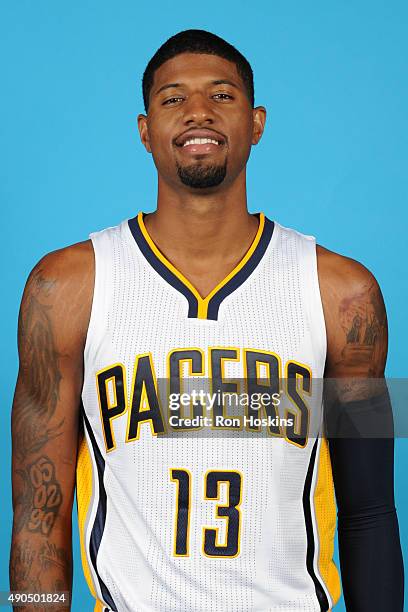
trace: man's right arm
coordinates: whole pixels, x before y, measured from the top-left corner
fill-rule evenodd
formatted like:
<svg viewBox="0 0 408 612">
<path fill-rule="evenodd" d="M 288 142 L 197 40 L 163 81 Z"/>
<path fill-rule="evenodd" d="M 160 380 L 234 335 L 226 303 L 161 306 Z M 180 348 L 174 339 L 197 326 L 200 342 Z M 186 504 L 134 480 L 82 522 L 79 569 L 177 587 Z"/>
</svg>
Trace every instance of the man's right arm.
<svg viewBox="0 0 408 612">
<path fill-rule="evenodd" d="M 10 560 L 10 590 L 30 593 L 53 593 L 57 591 L 71 591 L 72 572 L 71 517 L 74 492 L 78 439 L 79 409 L 83 375 L 83 351 L 92 300 L 94 267 L 92 244 L 88 241 L 47 255 L 39 262 L 30 275 L 25 288 L 20 310 L 18 335 L 19 369 L 12 412 L 12 479 L 14 516 Z M 57 609 L 70 609 L 60 604 Z M 29 605 L 18 610 L 29 610 Z"/>
</svg>

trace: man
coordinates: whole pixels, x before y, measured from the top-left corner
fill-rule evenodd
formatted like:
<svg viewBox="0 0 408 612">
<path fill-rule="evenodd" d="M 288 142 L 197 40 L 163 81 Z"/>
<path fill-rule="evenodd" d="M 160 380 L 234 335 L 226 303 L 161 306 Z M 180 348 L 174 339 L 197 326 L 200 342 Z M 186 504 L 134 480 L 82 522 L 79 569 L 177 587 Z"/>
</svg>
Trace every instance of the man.
<svg viewBox="0 0 408 612">
<path fill-rule="evenodd" d="M 344 439 L 344 435 L 322 438 L 320 378 L 335 379 L 336 431 L 348 431 L 342 416 L 376 412 L 379 400 L 366 380 L 383 378 L 387 351 L 387 324 L 383 301 L 376 279 L 360 264 L 315 245 L 314 239 L 247 212 L 246 167 L 251 147 L 261 140 L 267 111 L 254 103 L 252 71 L 246 59 L 231 45 L 207 31 L 191 30 L 173 36 L 154 54 L 143 76 L 143 94 L 147 114 L 138 116 L 140 138 L 159 171 L 157 211 L 91 235 L 92 239 L 46 255 L 32 271 L 23 295 L 19 323 L 20 365 L 12 417 L 14 522 L 10 569 L 13 590 L 49 593 L 71 589 L 71 516 L 76 474 L 82 562 L 98 610 L 132 611 L 141 610 L 331 610 L 340 596 L 340 578 L 332 560 L 335 517 L 331 462 L 337 499 L 342 582 L 348 611 L 402 611 L 402 561 L 393 495 L 393 439 Z M 256 426 L 231 428 L 227 435 L 199 435 L 205 428 L 178 431 L 168 426 L 159 379 L 165 379 L 176 396 L 186 378 L 209 379 L 214 391 L 237 390 L 239 377 L 252 389 L 286 390 L 291 402 L 284 416 L 270 407 L 267 436 L 261 438 Z M 211 414 L 222 417 L 226 406 L 218 399 Z M 202 405 L 194 404 L 192 415 L 203 416 Z"/>
</svg>

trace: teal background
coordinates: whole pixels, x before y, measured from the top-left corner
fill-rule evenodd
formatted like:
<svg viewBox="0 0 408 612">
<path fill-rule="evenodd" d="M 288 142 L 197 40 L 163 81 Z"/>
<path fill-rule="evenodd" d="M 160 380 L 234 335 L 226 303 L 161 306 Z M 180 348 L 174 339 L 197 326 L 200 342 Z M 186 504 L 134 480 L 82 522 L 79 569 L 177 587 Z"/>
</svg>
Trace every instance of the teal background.
<svg viewBox="0 0 408 612">
<path fill-rule="evenodd" d="M 0 591 L 8 588 L 8 561 L 11 520 L 10 479 L 10 409 L 17 368 L 16 333 L 18 306 L 27 273 L 45 252 L 85 239 L 90 231 L 116 224 L 140 210 L 150 211 L 155 207 L 156 185 L 154 165 L 138 141 L 136 114 L 142 110 L 140 79 L 147 60 L 167 37 L 182 29 L 197 27 L 211 30 L 238 46 L 254 66 L 257 103 L 265 104 L 268 110 L 267 129 L 249 164 L 249 206 L 252 211 L 262 210 L 283 224 L 317 236 L 319 244 L 362 261 L 375 274 L 382 287 L 388 311 L 390 330 L 388 376 L 407 377 L 407 328 L 406 323 L 407 285 L 407 119 L 408 97 L 407 59 L 408 3 L 394 0 L 387 2 L 350 0 L 305 2 L 262 0 L 256 3 L 217 0 L 166 2 L 106 1 L 2 0 L 0 10 L 0 193 L 2 232 L 1 360 L 2 378 L 2 405 L 0 426 L 4 436 L 1 448 L 2 519 L 0 525 Z M 408 495 L 405 475 L 408 464 L 407 439 L 397 441 L 396 464 L 396 495 L 403 547 L 408 551 Z M 75 537 L 75 573 L 72 609 L 76 612 L 92 610 L 92 602 L 84 581 Z M 346 610 L 341 602 L 335 612 Z"/>
</svg>

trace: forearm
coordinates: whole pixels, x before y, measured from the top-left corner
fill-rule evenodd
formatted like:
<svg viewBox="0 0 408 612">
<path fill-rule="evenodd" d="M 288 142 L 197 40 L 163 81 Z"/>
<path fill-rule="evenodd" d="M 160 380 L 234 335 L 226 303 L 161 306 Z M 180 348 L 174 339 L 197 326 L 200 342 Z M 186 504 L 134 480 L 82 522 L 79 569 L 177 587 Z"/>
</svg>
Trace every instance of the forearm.
<svg viewBox="0 0 408 612">
<path fill-rule="evenodd" d="M 66 448 L 66 432 L 60 418 L 50 418 L 45 427 L 40 425 L 37 406 L 29 397 L 20 379 L 13 406 L 12 423 L 13 451 L 12 473 L 13 495 L 13 527 L 10 557 L 10 590 L 19 592 L 45 594 L 71 590 L 72 576 L 72 549 L 71 538 L 72 532 L 71 519 L 74 488 L 74 476 L 76 461 L 76 444 L 72 444 L 72 451 Z M 53 610 L 70 610 L 69 605 L 52 605 Z M 63 394 L 60 390 L 63 402 Z"/>
<path fill-rule="evenodd" d="M 60 602 L 52 606 L 52 610 L 66 611 L 70 609 L 69 603 L 72 584 L 72 545 L 71 541 L 72 531 L 71 519 L 72 497 L 71 487 L 64 487 L 60 475 L 62 466 L 58 452 L 52 442 L 47 442 L 41 452 L 25 454 L 18 451 L 18 444 L 14 444 L 13 467 L 13 527 L 10 557 L 10 590 L 25 593 L 35 594 L 44 596 L 64 591 L 70 593 L 64 603 Z M 15 441 L 17 428 L 14 420 L 13 432 Z M 28 605 L 22 609 L 29 611 L 34 607 Z M 44 609 L 49 609 L 49 604 Z"/>
<path fill-rule="evenodd" d="M 403 612 L 403 588 L 404 580 L 402 556 L 399 538 L 398 520 L 395 510 L 385 509 L 371 514 L 367 514 L 360 517 L 339 517 L 339 549 L 343 589 L 347 610 L 351 612 Z"/>
<path fill-rule="evenodd" d="M 393 459 L 394 447 L 392 439 L 338 439 L 330 439 L 330 447 L 338 508 L 338 529 L 341 570 L 344 596 L 348 612 L 403 612 L 403 589 L 404 573 L 397 517 L 394 504 L 393 487 Z"/>
<path fill-rule="evenodd" d="M 65 612 L 70 610 L 70 603 L 72 587 L 72 560 L 71 525 L 70 521 L 65 524 L 55 525 L 50 536 L 45 536 L 39 532 L 33 533 L 27 525 L 20 530 L 18 524 L 14 520 L 10 559 L 10 590 L 21 593 L 44 594 L 50 594 L 65 593 L 65 598 L 54 605 L 47 604 L 43 611 L 49 610 Z M 28 605 L 16 608 L 19 612 L 27 612 L 33 610 L 32 606 Z M 42 607 L 35 606 L 35 611 L 41 611 Z M 30 507 L 25 509 L 30 513 Z"/>
</svg>

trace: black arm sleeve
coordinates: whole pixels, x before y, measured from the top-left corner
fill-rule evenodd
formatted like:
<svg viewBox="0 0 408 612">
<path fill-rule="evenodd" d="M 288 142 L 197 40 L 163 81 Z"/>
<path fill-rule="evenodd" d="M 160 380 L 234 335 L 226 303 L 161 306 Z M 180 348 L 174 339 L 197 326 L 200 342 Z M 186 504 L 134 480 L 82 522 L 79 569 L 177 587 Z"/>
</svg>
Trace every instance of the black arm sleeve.
<svg viewBox="0 0 408 612">
<path fill-rule="evenodd" d="M 338 511 L 338 530 L 340 563 L 344 596 L 348 612 L 403 612 L 403 590 L 404 574 L 398 524 L 394 501 L 394 438 L 352 438 L 336 437 L 329 439 L 329 444 Z M 352 403 L 352 408 L 357 406 L 361 415 L 365 411 L 361 401 Z M 350 407 L 346 403 L 341 408 L 345 414 Z"/>
</svg>

